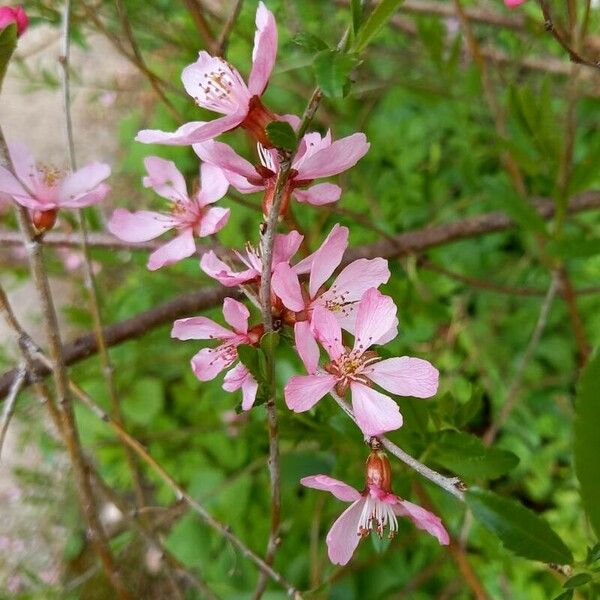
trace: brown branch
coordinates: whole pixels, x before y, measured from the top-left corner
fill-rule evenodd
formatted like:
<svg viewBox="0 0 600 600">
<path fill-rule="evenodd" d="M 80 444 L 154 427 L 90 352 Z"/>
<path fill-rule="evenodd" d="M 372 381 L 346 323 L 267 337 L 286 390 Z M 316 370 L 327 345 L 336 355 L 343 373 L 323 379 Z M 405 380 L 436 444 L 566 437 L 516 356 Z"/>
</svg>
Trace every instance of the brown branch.
<svg viewBox="0 0 600 600">
<path fill-rule="evenodd" d="M 234 0 L 233 6 L 229 13 L 220 33 L 218 41 L 218 54 L 221 56 L 225 56 L 227 52 L 228 42 L 240 12 L 243 4 L 243 0 Z"/>
<path fill-rule="evenodd" d="M 184 0 L 184 3 L 200 35 L 204 41 L 207 49 L 210 54 L 214 55 L 218 54 L 220 45 L 216 40 L 204 16 L 204 9 L 199 0 Z"/>
</svg>

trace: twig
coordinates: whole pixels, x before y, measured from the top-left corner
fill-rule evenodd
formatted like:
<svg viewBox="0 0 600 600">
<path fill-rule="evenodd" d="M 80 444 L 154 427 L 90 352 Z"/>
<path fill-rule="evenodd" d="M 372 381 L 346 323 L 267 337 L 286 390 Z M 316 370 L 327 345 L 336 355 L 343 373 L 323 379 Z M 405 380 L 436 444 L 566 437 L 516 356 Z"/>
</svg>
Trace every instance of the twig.
<svg viewBox="0 0 600 600">
<path fill-rule="evenodd" d="M 220 56 L 225 56 L 227 52 L 228 42 L 240 12 L 243 4 L 243 0 L 234 0 L 233 6 L 229 13 L 220 33 L 217 44 L 217 51 Z"/>
<path fill-rule="evenodd" d="M 522 358 L 517 368 L 514 376 L 509 388 L 506 399 L 499 413 L 483 436 L 483 440 L 486 445 L 492 445 L 499 431 L 506 421 L 513 409 L 518 397 L 518 393 L 521 387 L 523 376 L 526 368 L 533 357 L 545 328 L 552 303 L 558 289 L 559 281 L 559 273 L 554 273 L 549 287 L 547 293 L 541 306 L 538 318 L 530 339 Z"/>
<path fill-rule="evenodd" d="M 22 364 L 19 368 L 10 389 L 3 408 L 0 426 L 0 456 L 2 451 L 9 425 L 15 410 L 17 397 L 25 383 L 27 372 L 26 364 Z"/>
<path fill-rule="evenodd" d="M 220 44 L 215 39 L 207 22 L 202 11 L 204 10 L 199 0 L 184 0 L 184 3 L 193 20 L 200 35 L 203 39 L 209 52 L 214 55 L 219 53 Z"/>
<path fill-rule="evenodd" d="M 386 449 L 404 463 L 424 477 L 437 485 L 460 500 L 464 502 L 464 491 L 466 488 L 463 482 L 458 477 L 448 478 L 428 467 L 408 454 L 391 441 L 385 436 L 377 436 L 377 438 Z M 329 393 L 335 401 L 346 414 L 356 423 L 356 419 L 352 410 L 345 401 L 333 391 Z"/>
<path fill-rule="evenodd" d="M 111 408 L 116 419 L 122 422 L 122 412 L 116 390 L 114 378 L 114 369 L 109 356 L 105 340 L 100 306 L 87 238 L 88 232 L 84 209 L 77 209 L 77 217 L 81 239 L 82 262 L 85 286 L 87 291 L 94 332 L 96 338 L 101 365 L 107 387 Z M 59 62 L 61 67 L 64 117 L 65 115 L 65 130 L 68 154 L 71 171 L 75 172 L 77 168 L 73 131 L 70 91 L 70 34 L 71 4 L 70 0 L 65 0 L 63 19 L 62 46 Z M 131 474 L 138 507 L 144 506 L 145 501 L 141 476 L 134 457 L 128 448 L 124 446 L 125 457 Z"/>
</svg>

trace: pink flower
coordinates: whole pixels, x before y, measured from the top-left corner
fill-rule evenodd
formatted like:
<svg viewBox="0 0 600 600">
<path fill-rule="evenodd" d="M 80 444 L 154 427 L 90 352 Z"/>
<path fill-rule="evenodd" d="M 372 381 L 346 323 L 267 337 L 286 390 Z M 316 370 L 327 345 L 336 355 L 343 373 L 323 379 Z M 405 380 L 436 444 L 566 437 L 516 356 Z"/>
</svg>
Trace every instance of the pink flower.
<svg viewBox="0 0 600 600">
<path fill-rule="evenodd" d="M 247 243 L 245 254 L 235 251 L 235 254 L 245 268 L 240 271 L 236 271 L 219 259 L 213 251 L 206 252 L 202 257 L 200 263 L 201 268 L 206 274 L 220 282 L 224 286 L 228 287 L 259 282 L 262 271 L 262 259 L 259 251 Z M 281 262 L 287 263 L 298 250 L 304 237 L 294 230 L 289 233 L 276 235 L 274 244 L 272 265 L 273 269 Z"/>
<path fill-rule="evenodd" d="M 355 340 L 352 350 L 343 346 L 340 326 L 333 313 L 321 307 L 316 307 L 313 312 L 313 328 L 331 361 L 324 366 L 325 373 L 316 373 L 319 356 L 318 347 L 313 343 L 297 349 L 309 368 L 309 375 L 291 377 L 284 389 L 285 399 L 289 408 L 296 412 L 303 412 L 311 408 L 325 395 L 334 389 L 342 397 L 350 389 L 352 397 L 352 407 L 359 427 L 366 436 L 374 436 L 400 428 L 403 421 L 397 404 L 390 397 L 375 390 L 371 385 L 376 384 L 393 394 L 423 398 L 431 397 L 437 392 L 439 372 L 426 360 L 404 356 L 382 360 L 370 347 L 387 339 L 396 322 L 396 307 L 391 299 L 372 288 L 365 293 L 358 304 L 355 328 Z M 316 368 L 311 373 L 310 367 Z M 304 340 L 311 338 L 304 336 Z"/>
<path fill-rule="evenodd" d="M 326 537 L 329 558 L 333 564 L 344 565 L 348 563 L 360 541 L 373 531 L 382 539 L 387 528 L 389 538 L 393 538 L 398 530 L 397 516 L 405 516 L 412 520 L 417 528 L 427 531 L 443 545 L 449 545 L 449 536 L 439 517 L 417 505 L 407 501 L 392 493 L 390 487 L 390 472 L 389 461 L 382 452 L 372 452 L 366 463 L 366 486 L 362 493 L 345 483 L 325 475 L 316 475 L 303 478 L 300 483 L 307 487 L 327 491 L 340 500 L 352 503 L 333 524 Z"/>
<path fill-rule="evenodd" d="M 94 162 L 72 173 L 54 166 L 37 163 L 23 144 L 10 144 L 8 148 L 15 174 L 0 166 L 0 193 L 12 197 L 16 202 L 29 209 L 34 226 L 40 231 L 53 227 L 59 208 L 80 208 L 101 202 L 111 188 L 103 182 L 112 173 L 108 164 Z"/>
<path fill-rule="evenodd" d="M 14 7 L 7 7 L 9 6 L 0 7 L 0 31 L 12 23 L 15 23 L 17 28 L 17 35 L 21 36 L 27 28 L 29 23 L 28 17 L 24 9 L 21 5 Z"/>
<path fill-rule="evenodd" d="M 222 229 L 228 221 L 230 209 L 209 206 L 214 202 L 223 197 L 228 189 L 228 183 L 220 169 L 212 165 L 201 164 L 201 189 L 190 198 L 187 191 L 185 180 L 173 162 L 156 157 L 147 157 L 144 161 L 148 175 L 143 180 L 144 187 L 151 187 L 161 196 L 171 201 L 170 212 L 139 211 L 132 213 L 124 209 L 115 209 L 107 227 L 117 237 L 128 242 L 141 242 L 151 240 L 171 229 L 175 229 L 177 233 L 176 237 L 152 253 L 148 261 L 148 269 L 154 270 L 191 256 L 196 250 L 194 236 L 203 237 L 211 235 Z"/>
<path fill-rule="evenodd" d="M 527 0 L 504 0 L 505 6 L 512 9 L 517 7 L 524 3 Z"/>
<path fill-rule="evenodd" d="M 274 270 L 272 281 L 272 290 L 289 311 L 284 319 L 287 323 L 294 324 L 296 341 L 296 346 L 302 357 L 307 359 L 305 366 L 311 374 L 316 368 L 316 361 L 311 361 L 311 357 L 318 359 L 318 352 L 310 352 L 310 345 L 316 343 L 306 339 L 306 335 L 314 339 L 313 324 L 314 310 L 318 307 L 330 312 L 336 319 L 341 327 L 353 333 L 358 301 L 368 289 L 375 288 L 388 281 L 390 274 L 386 260 L 381 258 L 370 259 L 358 259 L 343 269 L 328 290 L 323 287 L 340 263 L 348 245 L 348 228 L 336 224 L 319 249 L 313 254 L 293 267 L 286 262 L 281 262 Z M 310 271 L 307 291 L 301 286 L 298 275 Z M 389 340 L 396 336 L 397 331 L 394 323 Z"/>
<path fill-rule="evenodd" d="M 199 106 L 225 115 L 210 122 L 199 121 L 186 123 L 173 133 L 156 130 L 143 130 L 138 133 L 136 140 L 145 143 L 159 143 L 173 145 L 189 145 L 207 140 L 240 126 L 250 130 L 255 137 L 266 145 L 270 144 L 265 132 L 265 125 L 279 118 L 265 108 L 260 99 L 266 87 L 275 62 L 277 50 L 277 31 L 274 16 L 265 6 L 263 2 L 259 2 L 256 14 L 256 30 L 252 56 L 253 64 L 247 85 L 236 69 L 220 57 L 214 57 L 204 51 L 200 51 L 198 60 L 184 69 L 182 76 L 182 81 L 186 90 Z"/>
<path fill-rule="evenodd" d="M 259 342 L 264 329 L 261 324 L 248 329 L 248 321 L 250 314 L 246 306 L 231 298 L 225 298 L 223 306 L 223 314 L 226 322 L 231 326 L 232 330 L 223 327 L 203 316 L 176 320 L 170 336 L 183 340 L 195 339 L 199 340 L 216 339 L 222 341 L 216 348 L 203 348 L 191 360 L 192 371 L 200 381 L 209 381 L 213 379 L 223 370 L 231 366 L 237 359 L 237 347 L 242 344 L 255 345 Z M 248 410 L 254 405 L 258 384 L 242 363 L 239 363 L 225 375 L 223 390 L 231 392 L 241 388 L 243 396 L 242 406 L 243 410 Z"/>
<path fill-rule="evenodd" d="M 337 201 L 342 193 L 340 187 L 331 183 L 322 183 L 303 189 L 310 185 L 314 179 L 336 175 L 354 166 L 367 152 L 370 146 L 363 133 L 357 133 L 333 142 L 329 130 L 323 138 L 319 133 L 308 133 L 303 137 L 293 161 L 291 174 L 287 180 L 280 212 L 285 214 L 291 195 L 298 201 L 319 206 Z M 260 165 L 254 166 L 239 155 L 228 145 L 212 140 L 194 145 L 194 149 L 202 160 L 220 166 L 224 171 L 231 185 L 243 194 L 264 190 L 263 211 L 267 215 L 272 203 L 277 175 L 280 167 L 277 151 L 267 149 L 258 144 L 258 150 Z"/>
</svg>

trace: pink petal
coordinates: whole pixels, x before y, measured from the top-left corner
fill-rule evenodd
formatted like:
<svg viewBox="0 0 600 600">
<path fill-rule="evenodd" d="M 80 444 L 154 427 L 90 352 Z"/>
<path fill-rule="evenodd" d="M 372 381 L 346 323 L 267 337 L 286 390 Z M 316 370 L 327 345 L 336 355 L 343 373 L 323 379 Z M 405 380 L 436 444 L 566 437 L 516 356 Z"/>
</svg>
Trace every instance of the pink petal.
<svg viewBox="0 0 600 600">
<path fill-rule="evenodd" d="M 294 158 L 292 166 L 295 170 L 299 170 L 306 159 L 323 149 L 328 148 L 332 144 L 330 130 L 325 134 L 327 135 L 322 136 L 317 132 L 310 132 L 304 135 L 298 146 L 298 150 Z"/>
<path fill-rule="evenodd" d="M 294 230 L 286 234 L 276 234 L 273 249 L 273 265 L 276 265 L 280 263 L 288 263 L 300 248 L 303 238 L 303 236 L 296 231 Z"/>
<path fill-rule="evenodd" d="M 177 168 L 174 162 L 154 156 L 149 156 L 144 159 L 144 164 L 148 175 L 143 178 L 143 183 L 144 187 L 151 187 L 161 196 L 171 201 L 184 200 L 188 199 L 187 189 L 184 177 Z"/>
<path fill-rule="evenodd" d="M 102 201 L 104 199 L 111 189 L 109 185 L 102 183 L 95 187 L 95 189 L 66 200 L 59 200 L 58 205 L 64 208 L 81 208 L 95 204 Z"/>
<path fill-rule="evenodd" d="M 361 495 L 359 491 L 344 482 L 325 475 L 315 475 L 302 478 L 299 482 L 305 486 L 311 488 L 330 492 L 334 496 L 338 499 L 347 502 L 353 502 L 361 499 Z"/>
<path fill-rule="evenodd" d="M 504 0 L 505 5 L 509 8 L 515 8 L 519 6 L 525 2 L 525 0 Z"/>
<path fill-rule="evenodd" d="M 367 153 L 369 146 L 363 133 L 356 133 L 352 135 L 333 142 L 330 146 L 317 152 L 303 161 L 298 171 L 297 179 L 312 179 L 334 175 L 342 172 L 352 167 Z"/>
<path fill-rule="evenodd" d="M 198 231 L 198 236 L 203 237 L 215 234 L 225 226 L 229 218 L 231 212 L 229 208 L 216 207 L 212 207 L 205 212 L 201 219 Z"/>
<path fill-rule="evenodd" d="M 334 361 L 338 359 L 340 355 L 344 353 L 342 338 L 341 328 L 334 315 L 331 311 L 321 306 L 316 306 L 313 311 L 311 323 L 314 334 L 324 347 L 330 358 Z"/>
<path fill-rule="evenodd" d="M 149 270 L 153 271 L 165 266 L 172 264 L 193 255 L 196 249 L 192 229 L 188 228 L 183 230 L 173 239 L 157 249 L 150 255 L 147 266 Z"/>
<path fill-rule="evenodd" d="M 403 396 L 411 396 L 421 398 L 428 398 L 436 394 L 438 386 L 439 376 L 438 370 L 426 360 L 404 356 L 384 360 L 371 365 L 365 373 L 374 382 L 389 392 Z"/>
<path fill-rule="evenodd" d="M 333 524 L 326 538 L 329 559 L 333 564 L 344 565 L 349 562 L 361 539 L 358 533 L 358 526 L 364 505 L 365 499 L 361 498 L 348 507 Z"/>
<path fill-rule="evenodd" d="M 192 358 L 191 363 L 192 369 L 197 378 L 201 381 L 209 381 L 213 379 L 224 369 L 230 366 L 236 358 L 236 356 L 231 357 L 229 353 L 222 352 L 220 346 L 214 349 L 204 348 L 201 350 Z"/>
<path fill-rule="evenodd" d="M 314 253 L 311 265 L 309 284 L 309 293 L 311 298 L 315 297 L 319 289 L 333 273 L 341 261 L 344 253 L 348 245 L 348 239 L 349 231 L 347 227 L 336 224 L 331 231 L 318 250 Z"/>
<path fill-rule="evenodd" d="M 241 176 L 247 179 L 259 179 L 260 177 L 253 165 L 249 162 L 240 156 L 227 144 L 213 140 L 208 140 L 199 144 L 194 144 L 193 148 L 196 154 L 204 161 L 217 166 L 224 170 Z"/>
<path fill-rule="evenodd" d="M 278 116 L 279 120 L 289 123 L 296 132 L 300 125 L 301 121 L 300 117 L 294 114 L 285 114 Z"/>
<path fill-rule="evenodd" d="M 171 333 L 171 337 L 184 340 L 228 339 L 235 337 L 235 333 L 223 327 L 207 317 L 199 316 L 201 317 L 195 317 L 179 319 L 174 322 Z"/>
<path fill-rule="evenodd" d="M 17 194 L 15 193 L 10 197 L 19 204 L 27 208 L 34 210 L 46 211 L 57 207 L 56 202 L 50 202 L 42 201 L 28 194 Z"/>
<path fill-rule="evenodd" d="M 421 507 L 405 500 L 400 500 L 398 504 L 394 506 L 394 512 L 400 516 L 407 516 L 412 520 L 416 527 L 426 531 L 436 538 L 441 545 L 449 545 L 450 541 L 448 533 L 444 527 L 440 518 Z"/>
<path fill-rule="evenodd" d="M 59 204 L 66 206 L 67 202 L 71 201 L 85 193 L 92 191 L 99 186 L 101 182 L 111 175 L 110 165 L 104 163 L 94 162 L 79 169 L 72 174 L 67 176 L 61 184 L 58 192 Z"/>
<path fill-rule="evenodd" d="M 125 241 L 134 243 L 147 241 L 156 238 L 166 231 L 172 228 L 174 224 L 171 218 L 156 212 L 148 211 L 139 211 L 132 213 L 124 209 L 118 208 L 113 213 L 108 223 L 108 230 L 117 237 Z"/>
<path fill-rule="evenodd" d="M 233 287 L 247 282 L 260 276 L 260 272 L 255 269 L 248 269 L 244 271 L 238 272 L 233 271 L 228 265 L 219 259 L 213 251 L 208 251 L 201 257 L 200 264 L 201 268 L 206 274 L 220 282 L 223 285 L 227 287 Z"/>
<path fill-rule="evenodd" d="M 305 305 L 298 277 L 287 263 L 281 262 L 276 267 L 273 273 L 271 283 L 273 292 L 278 296 L 286 307 L 290 310 L 297 312 L 304 310 Z"/>
<path fill-rule="evenodd" d="M 265 6 L 263 2 L 259 2 L 256 14 L 256 25 L 257 29 L 255 33 L 254 46 L 252 56 L 253 64 L 249 78 L 248 87 L 251 95 L 261 95 L 266 87 L 276 59 L 277 49 L 277 30 L 275 20 L 273 15 Z"/>
<path fill-rule="evenodd" d="M 295 412 L 303 412 L 310 409 L 324 396 L 334 388 L 337 379 L 332 375 L 322 375 L 292 376 L 289 380 L 284 389 L 285 400 L 288 407 Z"/>
<path fill-rule="evenodd" d="M 403 420 L 397 404 L 389 397 L 363 384 L 354 381 L 350 384 L 352 395 L 352 405 L 358 425 L 365 436 L 375 436 L 398 429 L 402 426 Z"/>
<path fill-rule="evenodd" d="M 366 291 L 371 288 L 377 288 L 388 281 L 390 277 L 390 273 L 387 260 L 380 258 L 373 259 L 359 259 L 346 266 L 340 273 L 334 281 L 330 289 L 322 295 L 322 299 L 330 299 L 335 301 L 352 302 L 360 300 Z"/>
<path fill-rule="evenodd" d="M 191 145 L 211 139 L 236 127 L 245 119 L 245 113 L 237 113 L 229 115 L 207 122 L 200 121 L 187 123 L 178 128 L 175 132 L 166 132 L 159 130 L 143 130 L 138 133 L 135 139 L 139 142 L 148 144 L 155 143 L 167 145 Z"/>
<path fill-rule="evenodd" d="M 35 158 L 24 144 L 17 142 L 8 144 L 8 148 L 11 162 L 14 169 L 15 174 L 22 184 L 28 188 L 27 192 L 35 192 L 38 185 L 38 172 Z"/>
<path fill-rule="evenodd" d="M 248 308 L 240 302 L 232 298 L 227 297 L 224 301 L 223 308 L 223 314 L 226 321 L 229 325 L 231 325 L 235 332 L 241 334 L 246 334 L 248 330 L 248 322 L 250 315 Z"/>
<path fill-rule="evenodd" d="M 342 189 L 338 186 L 330 183 L 323 183 L 312 186 L 306 190 L 296 189 L 293 193 L 294 197 L 300 202 L 306 203 L 317 206 L 323 205 L 335 202 L 340 198 Z"/>
<path fill-rule="evenodd" d="M 354 350 L 361 353 L 368 349 L 371 346 L 378 343 L 383 336 L 389 332 L 394 325 L 396 318 L 396 306 L 391 298 L 382 294 L 374 288 L 370 288 L 362 297 L 358 305 L 355 329 L 355 337 Z"/>
<path fill-rule="evenodd" d="M 296 349 L 308 373 L 312 375 L 316 372 L 320 357 L 319 348 L 311 330 L 310 323 L 305 321 L 295 323 L 294 329 Z"/>
<path fill-rule="evenodd" d="M 205 206 L 222 198 L 228 191 L 229 183 L 222 169 L 214 164 L 202 163 L 200 167 L 200 176 L 201 188 L 197 195 L 199 204 Z"/>
<path fill-rule="evenodd" d="M 0 166 L 0 192 L 12 196 L 16 195 L 29 197 L 29 195 L 16 177 L 5 168 Z"/>
<path fill-rule="evenodd" d="M 239 363 L 225 375 L 223 386 L 222 386 L 225 391 L 233 392 L 242 387 L 242 410 L 249 410 L 254 404 L 258 388 L 258 384 L 247 369 L 242 363 Z"/>
</svg>

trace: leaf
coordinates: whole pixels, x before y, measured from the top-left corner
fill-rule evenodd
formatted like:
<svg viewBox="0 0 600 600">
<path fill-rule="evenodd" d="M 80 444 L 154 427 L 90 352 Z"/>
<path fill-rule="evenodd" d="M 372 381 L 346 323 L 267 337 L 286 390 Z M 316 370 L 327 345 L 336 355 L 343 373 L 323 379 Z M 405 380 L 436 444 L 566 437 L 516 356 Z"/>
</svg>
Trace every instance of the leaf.
<svg viewBox="0 0 600 600">
<path fill-rule="evenodd" d="M 349 75 L 352 70 L 359 62 L 357 56 L 353 54 L 346 54 L 336 50 L 326 50 L 317 54 L 313 62 L 313 66 L 315 73 L 317 84 L 326 96 L 334 98 L 342 98 L 347 92 L 347 87 L 349 83 Z"/>
<path fill-rule="evenodd" d="M 589 583 L 592 579 L 591 575 L 587 573 L 580 573 L 571 577 L 564 582 L 563 587 L 567 589 L 572 589 Z"/>
<path fill-rule="evenodd" d="M 554 256 L 566 259 L 589 257 L 600 253 L 600 239 L 586 239 L 570 238 L 568 239 L 554 240 L 548 243 L 547 248 L 548 252 Z"/>
<path fill-rule="evenodd" d="M 266 373 L 265 368 L 266 360 L 263 351 L 257 347 L 243 344 L 237 347 L 237 351 L 239 359 L 252 375 L 259 384 L 266 382 Z"/>
<path fill-rule="evenodd" d="M 275 147 L 286 150 L 291 151 L 295 150 L 297 143 L 297 138 L 295 133 L 290 124 L 284 121 L 271 121 L 266 127 L 266 132 L 269 139 Z"/>
<path fill-rule="evenodd" d="M 580 484 L 580 491 L 584 508 L 589 518 L 596 535 L 600 536 L 600 478 L 598 474 L 598 433 L 600 429 L 600 404 L 598 400 L 598 383 L 600 379 L 600 351 L 596 350 L 594 355 L 583 372 L 579 382 L 575 405 L 574 442 L 575 471 Z"/>
<path fill-rule="evenodd" d="M 564 564 L 572 564 L 573 558 L 570 550 L 548 524 L 545 520 L 535 513 L 514 500 L 501 497 L 491 492 L 477 488 L 473 488 L 466 493 L 465 499 L 475 518 L 499 537 L 505 547 L 519 556 L 533 560 L 549 563 Z"/>
<path fill-rule="evenodd" d="M 353 48 L 356 52 L 361 52 L 371 41 L 384 26 L 391 17 L 402 0 L 383 0 L 370 14 L 366 22 L 361 28 L 355 40 Z"/>
<path fill-rule="evenodd" d="M 500 476 L 515 468 L 519 461 L 518 457 L 509 451 L 496 448 L 487 448 L 478 437 L 464 432 L 448 431 L 443 431 L 435 443 L 432 458 L 436 462 L 463 477 L 477 479 L 492 479 Z"/>
<path fill-rule="evenodd" d="M 123 412 L 126 418 L 135 423 L 142 425 L 149 425 L 161 411 L 164 403 L 164 392 L 162 383 L 158 378 L 147 377 L 136 380 L 126 395 L 123 405 Z"/>
<path fill-rule="evenodd" d="M 362 16 L 363 10 L 361 0 L 351 0 L 351 3 L 352 29 L 355 36 L 356 36 L 360 28 L 362 20 Z"/>
<path fill-rule="evenodd" d="M 572 600 L 573 596 L 573 590 L 568 590 L 564 592 L 563 592 L 554 598 L 554 600 Z"/>
<path fill-rule="evenodd" d="M 260 341 L 260 346 L 266 355 L 272 355 L 279 344 L 279 333 L 275 331 L 267 331 L 262 337 Z"/>
<path fill-rule="evenodd" d="M 292 42 L 311 53 L 316 53 L 329 48 L 326 42 L 319 37 L 311 33 L 305 32 L 299 32 L 292 38 Z"/>
<path fill-rule="evenodd" d="M 0 31 L 0 89 L 1 89 L 3 80 L 11 57 L 16 47 L 17 41 L 17 28 L 15 23 L 11 23 Z"/>
</svg>

